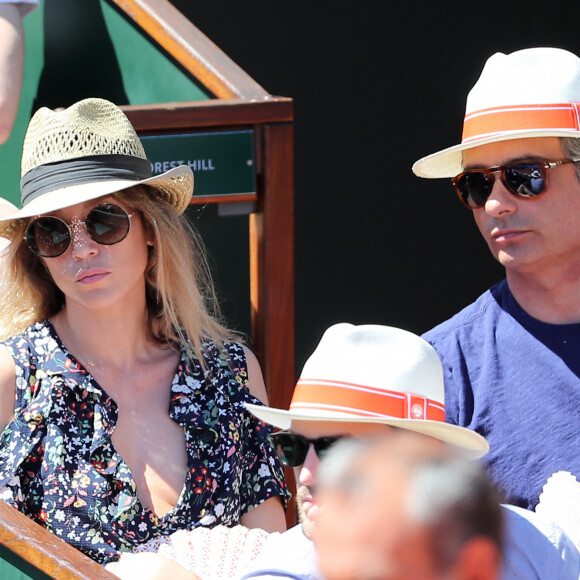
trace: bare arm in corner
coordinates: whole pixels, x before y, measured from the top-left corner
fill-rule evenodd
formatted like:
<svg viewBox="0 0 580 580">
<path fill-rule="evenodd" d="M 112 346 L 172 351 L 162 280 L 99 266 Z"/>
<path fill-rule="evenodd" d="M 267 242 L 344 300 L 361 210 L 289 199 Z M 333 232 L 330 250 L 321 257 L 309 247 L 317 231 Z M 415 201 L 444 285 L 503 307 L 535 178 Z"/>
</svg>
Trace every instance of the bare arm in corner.
<svg viewBox="0 0 580 580">
<path fill-rule="evenodd" d="M 20 11 L 15 3 L 0 4 L 0 144 L 5 143 L 10 135 L 17 115 L 22 85 L 24 61 L 24 30 Z"/>
<path fill-rule="evenodd" d="M 0 434 L 4 429 L 12 420 L 14 415 L 16 388 L 16 374 L 14 361 L 8 350 L 5 346 L 0 345 Z"/>
</svg>

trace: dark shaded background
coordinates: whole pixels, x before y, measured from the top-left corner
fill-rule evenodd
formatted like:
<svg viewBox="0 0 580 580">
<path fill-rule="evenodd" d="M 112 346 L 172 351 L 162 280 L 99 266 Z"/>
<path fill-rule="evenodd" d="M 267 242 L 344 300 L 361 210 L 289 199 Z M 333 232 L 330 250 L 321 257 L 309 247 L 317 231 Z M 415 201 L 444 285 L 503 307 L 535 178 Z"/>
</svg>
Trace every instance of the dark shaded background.
<svg viewBox="0 0 580 580">
<path fill-rule="evenodd" d="M 469 212 L 459 204 L 447 180 L 420 180 L 411 173 L 411 164 L 420 157 L 459 142 L 467 92 L 475 82 L 487 57 L 497 51 L 507 52 L 531 46 L 557 46 L 580 53 L 580 4 L 575 0 L 544 2 L 535 1 L 437 2 L 275 2 L 271 0 L 250 0 L 243 2 L 192 3 L 187 0 L 173 0 L 176 7 L 270 93 L 295 99 L 296 325 L 296 358 L 298 371 L 328 325 L 341 321 L 395 325 L 420 333 L 454 313 L 503 276 L 477 232 Z"/>
</svg>

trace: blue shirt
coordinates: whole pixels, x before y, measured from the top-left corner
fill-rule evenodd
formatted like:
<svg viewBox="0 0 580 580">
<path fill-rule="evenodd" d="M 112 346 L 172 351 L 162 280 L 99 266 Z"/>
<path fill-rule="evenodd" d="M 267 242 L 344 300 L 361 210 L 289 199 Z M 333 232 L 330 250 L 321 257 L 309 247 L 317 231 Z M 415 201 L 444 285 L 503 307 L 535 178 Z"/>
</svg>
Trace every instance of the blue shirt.
<svg viewBox="0 0 580 580">
<path fill-rule="evenodd" d="M 568 471 L 575 475 L 580 473 L 580 324 L 548 324 L 532 318 L 517 304 L 505 280 L 482 295 L 472 304 L 447 321 L 424 334 L 424 338 L 434 346 L 442 360 L 445 377 L 446 421 L 481 432 L 490 444 L 491 451 L 485 458 L 493 479 L 504 493 L 506 502 L 530 509 L 535 506 L 547 478 L 557 471 Z"/>
</svg>

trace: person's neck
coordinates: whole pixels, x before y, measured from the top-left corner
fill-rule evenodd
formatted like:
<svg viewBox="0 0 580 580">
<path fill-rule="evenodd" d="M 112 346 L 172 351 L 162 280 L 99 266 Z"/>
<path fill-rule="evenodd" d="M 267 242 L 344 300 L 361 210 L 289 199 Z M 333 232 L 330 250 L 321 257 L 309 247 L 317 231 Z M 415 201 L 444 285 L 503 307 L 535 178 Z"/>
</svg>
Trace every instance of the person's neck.
<svg viewBox="0 0 580 580">
<path fill-rule="evenodd" d="M 129 368 L 148 350 L 150 343 L 147 339 L 147 312 L 144 304 L 140 306 L 96 312 L 82 308 L 68 305 L 50 320 L 63 343 L 71 353 L 87 368 L 98 365 L 108 364 L 110 367 Z"/>
<path fill-rule="evenodd" d="M 580 272 L 573 275 L 564 275 L 560 272 L 549 272 L 542 275 L 514 272 L 507 269 L 506 276 L 510 290 L 518 304 L 531 316 L 543 322 L 554 324 L 564 324 L 580 322 Z"/>
</svg>

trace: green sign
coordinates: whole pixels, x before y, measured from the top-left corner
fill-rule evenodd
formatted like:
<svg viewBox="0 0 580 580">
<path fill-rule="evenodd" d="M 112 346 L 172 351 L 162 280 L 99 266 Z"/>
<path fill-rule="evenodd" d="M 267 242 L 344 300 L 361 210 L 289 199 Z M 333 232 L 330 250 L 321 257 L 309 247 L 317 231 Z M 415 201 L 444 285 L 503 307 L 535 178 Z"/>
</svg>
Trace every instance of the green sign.
<svg viewBox="0 0 580 580">
<path fill-rule="evenodd" d="M 156 136 L 140 136 L 147 155 L 152 163 L 153 174 L 157 175 L 179 165 L 188 165 L 192 168 L 195 180 L 194 197 L 217 196 L 225 196 L 241 194 L 255 194 L 256 190 L 255 176 L 253 130 L 217 132 L 186 134 L 176 134 Z"/>
</svg>

